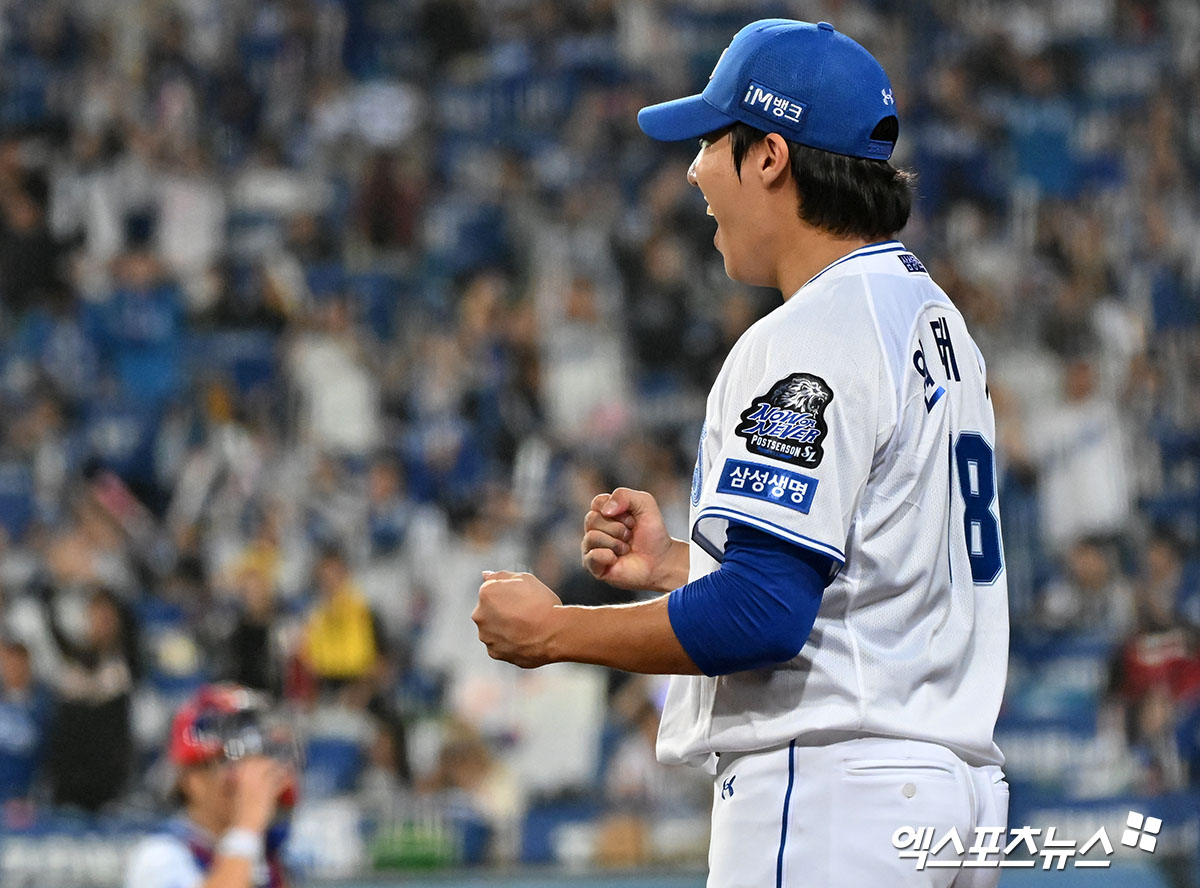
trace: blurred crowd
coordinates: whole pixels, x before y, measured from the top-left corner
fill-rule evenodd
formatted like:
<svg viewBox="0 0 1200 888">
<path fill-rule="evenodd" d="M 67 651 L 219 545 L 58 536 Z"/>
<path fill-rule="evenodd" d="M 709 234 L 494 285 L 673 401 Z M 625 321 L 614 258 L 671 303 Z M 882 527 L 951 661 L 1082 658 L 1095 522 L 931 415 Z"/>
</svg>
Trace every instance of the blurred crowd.
<svg viewBox="0 0 1200 888">
<path fill-rule="evenodd" d="M 687 493 L 706 392 L 732 342 L 780 298 L 726 280 L 701 200 L 683 177 L 694 146 L 658 146 L 636 130 L 641 105 L 695 91 L 736 29 L 766 14 L 829 20 L 872 50 L 892 76 L 902 125 L 896 162 L 918 172 L 917 212 L 902 237 L 961 308 L 986 358 L 998 425 L 1002 507 L 1015 646 L 1083 636 L 1100 640 L 1105 680 L 1095 691 L 1095 740 L 1114 749 L 1105 792 L 1168 792 L 1200 783 L 1200 113 L 1200 9 L 1192 0 L 910 1 L 877 0 L 634 2 L 630 0 L 11 0 L 0 8 L 0 495 L 0 795 L 10 827 L 55 810 L 115 813 L 161 804 L 155 774 L 171 708 L 202 680 L 232 678 L 283 700 L 309 735 L 307 798 L 347 799 L 369 818 L 440 800 L 477 826 L 459 852 L 474 860 L 528 857 L 522 817 L 544 799 L 602 799 L 589 848 L 609 861 L 635 862 L 696 851 L 669 823 L 706 821 L 706 779 L 669 775 L 652 761 L 660 683 L 568 667 L 527 674 L 488 660 L 469 620 L 482 569 L 530 568 L 570 603 L 623 601 L 579 567 L 580 526 L 591 497 L 620 483 L 655 493 L 676 536 L 687 536 Z"/>
</svg>

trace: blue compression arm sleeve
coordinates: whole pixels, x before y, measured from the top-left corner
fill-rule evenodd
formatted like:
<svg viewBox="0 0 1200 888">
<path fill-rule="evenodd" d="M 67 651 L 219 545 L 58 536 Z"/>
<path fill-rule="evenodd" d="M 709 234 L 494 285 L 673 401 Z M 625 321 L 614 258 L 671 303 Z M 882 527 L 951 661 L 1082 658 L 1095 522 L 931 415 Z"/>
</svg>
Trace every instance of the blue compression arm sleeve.
<svg viewBox="0 0 1200 888">
<path fill-rule="evenodd" d="M 771 666 L 791 659 L 799 653 L 811 631 L 832 566 L 831 559 L 751 527 L 730 522 L 721 568 L 670 593 L 667 610 L 673 630 L 685 650 L 702 673 L 712 676 Z"/>
</svg>

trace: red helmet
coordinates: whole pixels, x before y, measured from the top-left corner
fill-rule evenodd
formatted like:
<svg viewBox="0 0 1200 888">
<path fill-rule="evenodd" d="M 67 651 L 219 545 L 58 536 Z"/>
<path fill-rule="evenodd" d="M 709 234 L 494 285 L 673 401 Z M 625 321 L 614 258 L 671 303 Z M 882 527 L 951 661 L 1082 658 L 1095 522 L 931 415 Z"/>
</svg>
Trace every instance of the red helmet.
<svg viewBox="0 0 1200 888">
<path fill-rule="evenodd" d="M 256 725 L 265 708 L 255 694 L 245 687 L 230 683 L 221 683 L 203 687 L 179 709 L 172 724 L 168 754 L 171 761 L 178 766 L 192 766 L 230 757 L 226 746 L 231 738 Z"/>
<path fill-rule="evenodd" d="M 261 755 L 273 757 L 290 765 L 298 771 L 301 765 L 301 758 L 294 730 L 288 722 L 272 715 L 271 707 L 265 697 L 237 684 L 221 683 L 204 686 L 179 709 L 172 723 L 168 757 L 176 767 L 188 767 L 218 761 L 234 761 L 246 756 Z M 280 804 L 288 808 L 295 804 L 297 789 L 294 781 L 289 781 L 280 795 Z"/>
</svg>

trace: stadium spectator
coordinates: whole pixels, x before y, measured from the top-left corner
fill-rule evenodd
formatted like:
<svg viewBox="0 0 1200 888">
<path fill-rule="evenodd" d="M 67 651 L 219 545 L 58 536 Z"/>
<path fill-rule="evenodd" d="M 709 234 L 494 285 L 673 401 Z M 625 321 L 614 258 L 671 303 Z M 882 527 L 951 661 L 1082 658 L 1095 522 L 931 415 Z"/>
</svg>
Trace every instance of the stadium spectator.
<svg viewBox="0 0 1200 888">
<path fill-rule="evenodd" d="M 649 240 L 641 254 L 644 265 L 635 272 L 640 280 L 635 287 L 630 287 L 630 302 L 625 313 L 632 345 L 642 371 L 641 384 L 650 390 L 678 387 L 687 371 L 684 351 L 686 338 L 680 328 L 680 320 L 688 317 L 690 296 L 688 259 L 683 242 L 675 235 L 662 233 Z"/>
<path fill-rule="evenodd" d="M 364 517 L 364 505 L 357 460 L 341 460 L 331 454 L 323 454 L 315 458 L 304 492 L 304 512 L 305 532 L 308 538 L 330 548 L 344 548 L 347 552 L 356 551 L 361 545 L 361 528 Z"/>
<path fill-rule="evenodd" d="M 371 556 L 377 558 L 395 554 L 405 543 L 410 524 L 413 520 L 414 506 L 406 494 L 400 466 L 396 460 L 387 456 L 381 456 L 372 461 L 367 478 L 367 527 L 370 543 Z"/>
<path fill-rule="evenodd" d="M 158 179 L 155 234 L 157 251 L 170 271 L 183 284 L 190 306 L 203 307 L 212 299 L 203 289 L 205 275 L 215 264 L 223 251 L 226 232 L 226 203 L 223 189 L 213 175 L 203 149 L 193 138 L 184 138 L 173 151 L 171 161 L 162 171 Z"/>
<path fill-rule="evenodd" d="M 237 617 L 232 630 L 225 642 L 227 679 L 252 690 L 266 692 L 278 698 L 283 690 L 283 667 L 285 660 L 273 575 L 268 567 L 247 565 L 241 568 L 235 582 Z"/>
<path fill-rule="evenodd" d="M 1114 640 L 1124 637 L 1135 626 L 1135 606 L 1133 590 L 1117 568 L 1112 547 L 1100 539 L 1086 538 L 1074 543 L 1065 557 L 1065 569 L 1062 576 L 1050 582 L 1043 591 L 1039 619 L 1042 626 L 1059 631 L 1100 634 Z"/>
<path fill-rule="evenodd" d="M 377 677 L 385 654 L 384 637 L 377 618 L 354 581 L 341 549 L 331 547 L 324 550 L 314 570 L 317 598 L 307 618 L 302 643 L 304 662 L 326 691 L 335 692 L 352 685 L 372 683 Z"/>
<path fill-rule="evenodd" d="M 30 801 L 44 756 L 51 701 L 48 690 L 34 677 L 29 650 L 21 641 L 0 638 L 0 807 L 8 808 L 13 801 Z"/>
<path fill-rule="evenodd" d="M 1198 715 L 1200 711 L 1200 629 L 1181 620 L 1178 609 L 1181 569 L 1177 544 L 1170 536 L 1161 534 L 1152 539 L 1145 553 L 1142 573 L 1136 585 L 1136 628 L 1123 642 L 1110 666 L 1109 692 L 1122 714 L 1130 751 L 1136 766 L 1137 791 L 1150 795 L 1180 790 L 1200 775 L 1189 772 L 1196 759 Z"/>
<path fill-rule="evenodd" d="M 620 720 L 621 732 L 604 774 L 604 796 L 610 805 L 617 809 L 638 812 L 650 821 L 689 813 L 696 810 L 695 804 L 711 795 L 711 783 L 694 772 L 679 773 L 658 763 L 654 753 L 660 705 L 654 699 L 662 693 L 662 685 L 644 677 L 635 677 L 617 691 L 612 701 L 613 714 Z"/>
<path fill-rule="evenodd" d="M 398 156 L 385 152 L 377 152 L 368 164 L 356 198 L 355 215 L 357 234 L 361 240 L 375 250 L 384 251 L 412 248 L 419 232 L 425 194 L 425 176 L 418 158 L 415 154 Z"/>
<path fill-rule="evenodd" d="M 603 317 L 595 281 L 578 275 L 568 285 L 555 314 L 540 314 L 543 376 L 542 402 L 545 406 L 550 430 L 563 441 L 572 442 L 615 437 L 621 430 L 628 400 L 624 349 L 610 322 Z M 648 313 L 648 306 L 642 306 L 632 315 L 640 317 Z"/>
<path fill-rule="evenodd" d="M 427 594 L 427 610 L 416 650 L 416 662 L 421 671 L 435 679 L 444 689 L 448 712 L 470 719 L 477 728 L 492 735 L 511 729 L 511 712 L 496 701 L 510 699 L 515 690 L 516 676 L 470 644 L 471 639 L 461 632 L 462 620 L 469 620 L 475 602 L 469 588 L 490 565 L 524 559 L 523 544 L 510 529 L 515 523 L 515 506 L 508 495 L 494 490 L 478 505 L 464 508 L 425 543 L 418 580 Z"/>
<path fill-rule="evenodd" d="M 62 248 L 52 235 L 47 225 L 45 207 L 45 182 L 33 178 L 0 190 L 0 208 L 3 212 L 0 227 L 0 304 L 13 316 L 20 317 L 31 308 L 43 302 L 58 286 Z"/>
<path fill-rule="evenodd" d="M 348 299 L 341 295 L 332 295 L 314 310 L 312 326 L 295 339 L 289 354 L 289 366 L 292 377 L 302 397 L 306 435 L 316 448 L 324 452 L 365 456 L 378 444 L 380 425 L 378 383 L 370 373 Z"/>
<path fill-rule="evenodd" d="M 43 298 L 29 308 L 17 329 L 14 343 L 17 353 L 26 360 L 38 379 L 45 381 L 55 395 L 76 409 L 82 407 L 84 399 L 95 390 L 99 368 L 98 346 L 87 326 L 83 311 L 71 289 L 60 282 L 44 294 Z"/>
<path fill-rule="evenodd" d="M 1185 576 L 1184 545 L 1172 532 L 1160 531 L 1152 536 L 1145 547 L 1143 568 L 1137 589 L 1138 623 L 1140 628 L 1166 627 L 1179 622 L 1194 631 L 1200 631 L 1200 613 L 1192 613 L 1199 601 L 1196 596 L 1200 589 L 1189 588 Z"/>
<path fill-rule="evenodd" d="M 357 787 L 357 796 L 368 817 L 383 817 L 394 816 L 399 805 L 413 790 L 413 774 L 408 755 L 407 735 L 403 722 L 397 718 L 375 718 L 373 723 L 374 733 L 368 751 L 366 763 L 358 776 Z"/>
<path fill-rule="evenodd" d="M 1063 551 L 1079 538 L 1089 535 L 1119 536 L 1127 531 L 1131 515 L 1131 498 L 1124 429 L 1115 401 L 1098 390 L 1095 369 L 1090 360 L 1080 358 L 1072 361 L 1066 368 L 1063 402 L 1042 405 L 1038 415 L 1027 424 L 1028 446 L 1039 472 L 1041 526 L 1051 549 Z"/>
<path fill-rule="evenodd" d="M 160 259 L 149 244 L 153 229 L 153 219 L 148 216 L 132 216 L 129 221 L 131 248 L 117 257 L 114 266 L 114 288 L 97 312 L 102 355 L 126 395 L 144 409 L 152 409 L 178 392 L 183 384 L 183 354 L 184 322 L 182 297 L 177 284 L 165 275 Z"/>
<path fill-rule="evenodd" d="M 1148 697 L 1157 689 L 1165 690 L 1167 702 L 1189 705 L 1200 704 L 1200 636 L 1195 627 L 1181 623 L 1168 602 L 1157 598 L 1157 590 L 1145 583 L 1139 589 L 1137 630 L 1125 640 L 1114 663 L 1112 685 L 1122 699 L 1131 704 Z"/>
<path fill-rule="evenodd" d="M 439 800 L 463 836 L 465 863 L 498 862 L 512 860 L 517 850 L 519 816 L 526 803 L 518 783 L 511 772 L 495 757 L 484 738 L 471 725 L 453 721 L 446 726 L 435 770 L 417 787 L 422 793 L 431 794 Z"/>
<path fill-rule="evenodd" d="M 612 711 L 619 721 L 620 732 L 602 778 L 603 792 L 608 811 L 600 826 L 595 852 L 596 860 L 606 866 L 626 866 L 643 865 L 673 854 L 679 842 L 678 837 L 662 841 L 657 830 L 671 820 L 687 819 L 704 810 L 712 791 L 710 783 L 700 772 L 681 772 L 658 763 L 655 752 L 660 712 L 652 697 L 655 688 L 643 677 L 634 676 L 613 696 Z M 690 825 L 693 832 L 707 833 L 703 820 L 698 819 Z"/>
<path fill-rule="evenodd" d="M 53 602 L 46 600 L 47 621 L 62 661 L 56 675 L 56 705 L 49 735 L 47 766 L 54 803 L 75 806 L 94 813 L 126 791 L 133 763 L 134 749 L 131 722 L 131 698 L 139 673 L 137 628 L 127 606 L 108 589 L 94 590 L 86 604 L 84 637 L 78 641 L 63 627 Z"/>
</svg>

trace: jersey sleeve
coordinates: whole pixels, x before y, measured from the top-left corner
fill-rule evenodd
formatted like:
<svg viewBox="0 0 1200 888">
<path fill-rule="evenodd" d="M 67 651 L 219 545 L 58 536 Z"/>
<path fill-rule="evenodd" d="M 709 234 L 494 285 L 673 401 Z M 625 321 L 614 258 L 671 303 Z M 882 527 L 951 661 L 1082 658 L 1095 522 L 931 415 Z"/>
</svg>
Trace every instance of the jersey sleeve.
<svg viewBox="0 0 1200 888">
<path fill-rule="evenodd" d="M 199 888 L 203 881 L 203 876 L 186 847 L 170 836 L 158 835 L 141 840 L 132 850 L 127 861 L 124 884 L 125 888 Z"/>
<path fill-rule="evenodd" d="M 751 526 L 830 558 L 843 566 L 851 522 L 871 469 L 879 424 L 881 363 L 872 332 L 860 331 L 858 344 L 847 343 L 847 334 L 834 335 L 792 325 L 771 331 L 735 354 L 724 385 L 713 392 L 708 415 L 721 430 L 693 522 L 692 539 L 715 559 L 722 560 L 729 521 Z"/>
</svg>

